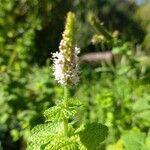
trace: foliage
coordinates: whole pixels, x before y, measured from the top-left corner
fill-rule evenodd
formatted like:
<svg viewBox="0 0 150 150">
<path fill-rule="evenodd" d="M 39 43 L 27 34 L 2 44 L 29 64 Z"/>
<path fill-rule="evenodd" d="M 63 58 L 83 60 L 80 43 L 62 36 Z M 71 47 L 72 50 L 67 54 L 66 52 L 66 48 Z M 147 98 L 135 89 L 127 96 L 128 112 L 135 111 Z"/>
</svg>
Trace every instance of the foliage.
<svg viewBox="0 0 150 150">
<path fill-rule="evenodd" d="M 0 81 L 3 86 L 0 87 L 0 94 L 1 92 L 0 100 L 0 104 L 1 108 L 0 113 L 0 121 L 1 127 L 5 129 L 4 136 L 3 134 L 4 137 L 8 136 L 7 132 L 12 135 L 15 141 L 22 137 L 22 135 L 25 139 L 28 135 L 29 129 L 33 126 L 38 123 L 43 122 L 43 118 L 42 115 L 43 109 L 47 108 L 49 106 L 53 105 L 53 101 L 50 100 L 50 98 L 55 97 L 52 80 L 48 80 L 50 79 L 49 72 L 49 67 L 44 67 L 40 69 L 38 67 L 34 67 L 30 72 L 23 73 L 17 72 L 13 72 L 10 70 L 4 71 L 6 72 L 1 72 L 1 77 Z M 57 90 L 57 87 L 54 88 Z"/>
<path fill-rule="evenodd" d="M 102 36 L 105 41 L 98 40 L 95 44 L 103 42 L 107 45 L 111 45 L 113 47 L 112 52 L 116 58 L 114 58 L 116 62 L 115 66 L 107 64 L 96 65 L 91 68 L 88 66 L 84 68 L 84 74 L 82 78 L 83 83 L 86 82 L 86 84 L 82 85 L 77 91 L 76 96 L 81 97 L 84 103 L 87 107 L 86 112 L 85 110 L 84 115 L 80 116 L 80 120 L 89 121 L 87 120 L 94 121 L 104 122 L 109 128 L 110 133 L 107 142 L 110 143 L 119 139 L 117 138 L 122 135 L 124 131 L 132 128 L 136 128 L 143 132 L 148 133 L 150 121 L 149 117 L 149 113 L 150 105 L 149 103 L 150 99 L 149 94 L 150 83 L 146 76 L 150 77 L 149 76 L 149 65 L 142 65 L 143 63 L 136 54 L 136 52 L 133 52 L 133 46 L 130 42 L 125 43 L 115 37 L 108 32 L 99 22 L 99 21 L 92 18 L 93 24 L 96 28 L 99 33 L 97 36 Z M 91 73 L 90 74 L 85 70 L 89 69 Z M 142 72 L 143 69 L 148 71 Z M 121 145 L 119 140 L 118 146 Z M 93 85 L 93 86 L 89 88 L 89 85 Z M 93 68 L 95 68 L 93 72 Z"/>
<path fill-rule="evenodd" d="M 140 22 L 141 26 L 145 29 L 146 35 L 144 39 L 143 44 L 144 48 L 149 49 L 150 47 L 149 43 L 150 39 L 150 17 L 149 13 L 150 9 L 150 4 L 148 3 L 149 4 L 145 4 L 141 6 L 137 9 L 136 16 L 136 17 Z"/>
<path fill-rule="evenodd" d="M 0 148 L 12 150 L 19 149 L 25 149 L 30 130 L 34 127 L 32 131 L 33 137 L 32 142 L 34 143 L 35 138 L 39 136 L 38 144 L 42 135 L 46 137 L 45 140 L 50 140 L 49 134 L 59 132 L 58 136 L 54 140 L 58 146 L 67 145 L 71 149 L 76 149 L 79 145 L 83 150 L 86 146 L 91 148 L 93 144 L 98 145 L 99 143 L 86 142 L 85 138 L 87 133 L 90 141 L 91 137 L 87 130 L 94 128 L 100 128 L 102 123 L 106 124 L 109 128 L 109 135 L 105 141 L 101 143 L 101 149 L 110 146 L 112 150 L 118 148 L 118 150 L 125 146 L 124 140 L 131 136 L 134 138 L 131 141 L 135 142 L 135 137 L 141 137 L 142 145 L 149 147 L 149 134 L 148 136 L 150 121 L 149 117 L 150 115 L 150 95 L 149 91 L 150 87 L 150 79 L 149 54 L 149 16 L 147 12 L 149 9 L 149 5 L 137 6 L 129 1 L 105 0 L 82 0 L 78 1 L 62 0 L 15 0 L 0 0 Z M 69 98 L 70 103 L 67 109 L 60 101 L 62 98 L 63 90 L 53 81 L 51 65 L 49 58 L 51 52 L 57 49 L 60 40 L 66 14 L 67 10 L 72 10 L 76 13 L 77 21 L 76 27 L 77 29 L 76 35 L 77 43 L 82 47 L 81 52 L 94 51 L 112 50 L 114 57 L 112 63 L 88 64 L 82 64 L 81 69 L 81 84 L 74 89 L 70 88 L 70 96 L 78 97 L 81 101 Z M 113 39 L 109 40 L 100 32 L 96 32 L 92 27 L 88 21 L 92 13 L 100 19 L 102 29 L 106 29 Z M 62 126 L 61 122 L 63 117 L 68 117 L 70 122 L 69 127 L 71 135 L 67 140 L 64 136 L 63 131 L 58 129 Z M 46 143 L 42 148 L 52 149 L 53 144 Z M 135 127 L 139 132 L 125 133 L 127 129 L 131 131 Z M 43 113 L 45 109 L 47 109 L 44 114 L 47 120 L 45 124 Z M 101 122 L 92 126 L 91 122 Z M 50 107 L 54 105 L 54 99 L 58 106 Z M 94 134 L 96 139 L 101 134 Z M 55 114 L 58 114 L 58 119 L 54 118 Z M 91 42 L 92 37 L 97 42 Z M 51 120 L 59 121 L 57 123 L 49 121 Z M 144 43 L 140 45 L 144 37 Z M 147 55 L 144 53 L 146 48 Z M 134 11 L 137 12 L 135 17 Z M 143 49 L 139 50 L 140 46 Z M 95 133 L 100 133 L 100 130 Z M 35 125 L 38 125 L 36 129 Z M 81 137 L 83 142 L 81 143 Z"/>
<path fill-rule="evenodd" d="M 64 87 L 64 98 L 61 103 L 48 109 L 44 112 L 44 116 L 46 117 L 46 123 L 45 124 L 36 126 L 32 131 L 33 132 L 29 140 L 29 145 L 26 149 L 32 149 L 55 150 L 59 149 L 64 150 L 70 149 L 71 150 L 79 150 L 77 149 L 84 150 L 95 150 L 100 148 L 100 143 L 104 141 L 108 133 L 108 130 L 106 126 L 99 123 L 95 123 L 87 124 L 86 123 L 83 128 L 80 128 L 84 125 L 82 125 L 78 128 L 74 128 L 72 120 L 70 122 L 69 120 L 76 116 L 78 108 L 81 105 L 76 105 L 80 102 L 74 103 L 76 102 L 70 103 L 72 102 L 68 100 L 68 86 L 72 86 L 71 82 L 66 82 L 68 83 L 62 84 Z M 74 48 L 74 29 L 75 17 L 73 13 L 72 12 L 68 12 L 66 20 L 65 30 L 64 31 L 62 40 L 60 44 L 60 52 L 64 58 L 62 61 L 64 60 L 64 67 L 62 72 L 57 72 L 62 74 L 63 75 L 67 74 L 66 78 L 70 80 L 72 76 L 67 75 L 69 66 L 65 66 L 68 62 L 70 66 L 70 61 L 74 58 L 75 52 L 73 52 Z M 59 62 L 61 64 L 56 64 L 62 66 L 63 64 Z M 90 143 L 91 140 L 94 140 L 94 142 Z M 76 65 L 77 62 L 72 65 Z M 70 72 L 73 70 L 69 70 Z M 58 61 L 60 61 L 59 58 Z"/>
<path fill-rule="evenodd" d="M 107 136 L 108 132 L 108 131 L 107 127 L 99 123 L 90 123 L 92 124 L 87 124 L 86 123 L 85 128 L 84 130 L 80 132 L 80 137 L 81 141 L 87 148 L 88 149 L 90 150 L 99 149 L 99 146 L 100 142 L 103 142 Z M 94 142 L 91 142 L 92 141 Z"/>
<path fill-rule="evenodd" d="M 59 42 L 61 38 L 61 32 L 63 31 L 64 19 L 66 14 L 69 10 L 73 10 L 76 14 L 77 18 L 77 33 L 76 40 L 77 38 L 77 43 L 83 50 L 83 52 L 91 50 L 89 46 L 91 43 L 90 39 L 94 32 L 89 23 L 87 23 L 89 15 L 92 13 L 99 17 L 102 22 L 105 22 L 105 26 L 111 31 L 118 29 L 121 34 L 120 35 L 127 41 L 141 42 L 144 36 L 144 32 L 137 21 L 134 18 L 134 12 L 137 8 L 134 3 L 126 2 L 115 0 L 94 0 L 96 1 L 90 0 L 71 1 L 69 0 L 33 0 L 23 0 L 17 1 L 1 0 L 0 3 L 0 42 L 0 54 L 6 59 L 0 59 L 0 62 L 7 64 L 7 62 L 12 62 L 17 59 L 24 59 L 28 62 L 37 63 L 41 65 L 45 64 L 45 60 L 50 57 L 50 51 L 52 52 L 58 48 Z M 12 53 L 10 61 L 7 61 Z M 86 48 L 89 47 L 89 49 Z"/>
<path fill-rule="evenodd" d="M 50 114 L 50 111 L 52 111 L 53 108 L 53 106 L 51 110 L 50 110 L 46 110 L 45 113 L 45 115 L 51 118 L 51 117 L 53 113 L 53 118 L 55 118 L 55 120 L 51 120 L 47 119 L 46 120 L 47 123 L 40 125 L 39 125 L 32 129 L 32 133 L 31 136 L 29 140 L 29 144 L 28 149 L 30 149 L 35 150 L 33 149 L 54 150 L 58 149 L 67 150 L 67 149 L 74 150 L 78 149 L 89 150 L 94 150 L 98 148 L 100 143 L 105 140 L 108 130 L 107 132 L 107 127 L 101 124 L 97 123 L 88 124 L 78 129 L 73 128 L 72 124 L 70 122 L 68 135 L 67 138 L 64 134 L 63 125 L 63 119 L 67 117 L 63 116 L 60 115 L 59 112 L 53 112 Z M 67 107 L 66 109 L 69 114 L 71 114 L 71 112 Z M 64 112 L 66 110 L 63 108 L 60 110 Z M 92 141 L 94 138 L 94 143 L 90 143 L 91 139 Z M 59 106 L 54 106 L 57 107 Z M 61 120 L 59 119 L 62 118 Z M 53 122 L 48 122 L 51 121 Z"/>
<path fill-rule="evenodd" d="M 94 32 L 90 25 L 87 23 L 90 15 L 93 14 L 97 16 L 101 21 L 103 23 L 105 23 L 105 27 L 111 31 L 118 30 L 123 41 L 131 41 L 135 43 L 143 42 L 143 38 L 145 34 L 144 31 L 134 16 L 134 13 L 137 8 L 136 4 L 130 1 L 109 0 L 85 0 L 81 0 L 79 1 L 74 1 L 74 7 L 73 7 L 77 15 L 77 41 L 80 47 L 87 51 L 93 51 L 94 48 L 92 47 L 90 39 Z M 85 48 L 85 44 L 87 45 Z"/>
<path fill-rule="evenodd" d="M 123 134 L 121 138 L 122 139 L 119 139 L 117 143 L 112 145 L 107 146 L 107 148 L 105 149 L 110 150 L 131 150 L 135 149 L 139 150 L 137 149 L 142 150 L 148 150 L 150 149 L 148 143 L 149 145 L 148 141 L 149 139 L 149 135 L 146 136 L 146 134 L 138 131 L 139 130 L 134 129 L 130 131 L 127 131 L 124 133 Z"/>
</svg>

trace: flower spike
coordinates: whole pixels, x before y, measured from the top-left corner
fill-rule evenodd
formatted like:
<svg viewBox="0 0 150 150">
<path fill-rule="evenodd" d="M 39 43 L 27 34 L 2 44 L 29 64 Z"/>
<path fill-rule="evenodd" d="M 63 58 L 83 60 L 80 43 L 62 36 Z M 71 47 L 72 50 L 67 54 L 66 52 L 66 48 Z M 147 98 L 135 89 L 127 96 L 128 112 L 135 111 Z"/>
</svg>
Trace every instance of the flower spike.
<svg viewBox="0 0 150 150">
<path fill-rule="evenodd" d="M 74 37 L 75 29 L 75 17 L 74 13 L 70 12 L 67 15 L 65 29 L 63 33 L 61 43 L 60 41 L 59 49 L 60 51 L 53 54 L 54 67 L 53 67 L 55 79 L 57 82 L 63 85 L 75 85 L 79 82 L 78 71 L 78 59 L 79 61 L 78 55 L 80 51 L 80 49 L 76 47 L 74 43 L 75 43 Z"/>
</svg>

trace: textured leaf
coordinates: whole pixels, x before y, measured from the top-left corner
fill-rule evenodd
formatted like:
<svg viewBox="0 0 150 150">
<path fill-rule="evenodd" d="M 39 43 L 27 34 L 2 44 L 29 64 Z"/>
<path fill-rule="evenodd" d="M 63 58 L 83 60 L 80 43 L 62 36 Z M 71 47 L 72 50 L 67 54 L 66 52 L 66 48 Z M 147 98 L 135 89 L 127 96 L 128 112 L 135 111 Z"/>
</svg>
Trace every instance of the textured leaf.
<svg viewBox="0 0 150 150">
<path fill-rule="evenodd" d="M 47 109 L 44 113 L 44 115 L 46 119 L 46 121 L 61 121 L 65 118 L 69 119 L 69 118 L 74 116 L 77 112 L 75 106 L 68 106 L 67 108 L 62 104 L 60 104 L 60 105 L 52 107 L 52 108 Z"/>
<path fill-rule="evenodd" d="M 32 135 L 33 134 L 30 138 L 30 139 L 27 150 L 87 150 L 84 145 L 80 142 L 80 139 L 78 134 L 74 135 L 74 133 L 73 131 L 69 131 L 73 133 L 68 137 L 64 136 L 65 135 L 61 132 L 59 131 L 63 129 L 64 128 L 60 125 L 57 126 L 57 122 L 53 127 L 49 126 L 49 124 L 40 125 L 36 126 L 32 131 Z M 69 130 L 72 129 L 71 125 L 70 127 L 69 125 Z M 53 125 L 51 122 L 50 124 Z"/>
<path fill-rule="evenodd" d="M 69 137 L 61 136 L 62 137 L 55 136 L 55 137 L 45 148 L 45 150 L 80 150 L 79 147 L 78 141 L 78 137 L 76 136 Z"/>
<path fill-rule="evenodd" d="M 29 145 L 28 149 L 38 150 L 41 147 L 47 145 L 52 138 L 56 135 L 64 134 L 63 133 L 63 124 L 61 123 L 57 123 L 53 122 L 55 123 L 50 123 L 38 125 L 32 129 L 31 134 L 32 134 L 30 138 L 29 139 Z"/>
<path fill-rule="evenodd" d="M 92 123 L 90 124 L 86 124 L 84 130 L 79 133 L 81 142 L 83 143 L 88 150 L 94 150 L 98 149 L 99 144 L 104 141 L 108 133 L 108 128 L 106 126 L 99 123 Z"/>
<path fill-rule="evenodd" d="M 72 98 L 74 99 L 69 99 L 68 104 L 69 102 L 68 106 L 69 104 L 69 107 L 73 107 L 78 106 L 76 107 L 82 106 L 82 104 L 80 100 L 76 99 Z"/>
<path fill-rule="evenodd" d="M 41 146 L 37 143 L 38 144 L 30 142 L 29 144 L 28 142 L 27 150 L 43 150 L 39 147 Z"/>
</svg>

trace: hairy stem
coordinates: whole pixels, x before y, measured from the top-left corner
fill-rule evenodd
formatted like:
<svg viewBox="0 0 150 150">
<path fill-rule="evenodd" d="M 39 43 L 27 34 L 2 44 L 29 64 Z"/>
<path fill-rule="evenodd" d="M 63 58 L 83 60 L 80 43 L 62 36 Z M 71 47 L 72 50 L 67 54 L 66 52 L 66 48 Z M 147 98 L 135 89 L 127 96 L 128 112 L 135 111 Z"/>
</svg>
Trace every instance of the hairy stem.
<svg viewBox="0 0 150 150">
<path fill-rule="evenodd" d="M 64 104 L 66 108 L 68 105 L 68 90 L 66 86 L 64 86 Z M 67 137 L 68 135 L 68 119 L 66 118 L 65 117 L 63 121 L 64 125 L 64 133 Z"/>
</svg>

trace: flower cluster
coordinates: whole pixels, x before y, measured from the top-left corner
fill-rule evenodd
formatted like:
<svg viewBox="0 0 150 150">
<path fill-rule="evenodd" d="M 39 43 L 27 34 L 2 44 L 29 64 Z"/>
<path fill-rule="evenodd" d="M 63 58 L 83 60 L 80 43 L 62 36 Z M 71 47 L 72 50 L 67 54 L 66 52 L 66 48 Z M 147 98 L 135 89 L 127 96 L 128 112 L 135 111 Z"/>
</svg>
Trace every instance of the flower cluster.
<svg viewBox="0 0 150 150">
<path fill-rule="evenodd" d="M 77 84 L 79 80 L 78 73 L 78 55 L 80 51 L 79 48 L 75 47 L 74 44 L 74 20 L 75 18 L 73 13 L 69 12 L 67 16 L 66 24 L 64 34 L 63 32 L 63 37 L 60 43 L 60 44 L 59 48 L 60 52 L 57 52 L 53 54 L 54 68 L 53 66 L 54 71 L 54 75 L 57 82 L 63 85 L 75 85 Z"/>
</svg>

